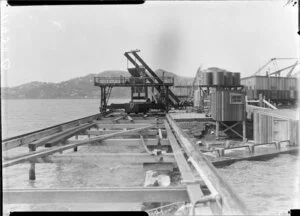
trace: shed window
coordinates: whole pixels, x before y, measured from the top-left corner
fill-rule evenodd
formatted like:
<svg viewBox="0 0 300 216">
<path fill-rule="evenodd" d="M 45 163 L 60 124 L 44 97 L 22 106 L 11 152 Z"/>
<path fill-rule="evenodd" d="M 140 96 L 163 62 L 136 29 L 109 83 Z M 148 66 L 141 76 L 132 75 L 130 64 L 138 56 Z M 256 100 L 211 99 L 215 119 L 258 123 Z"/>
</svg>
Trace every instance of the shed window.
<svg viewBox="0 0 300 216">
<path fill-rule="evenodd" d="M 242 95 L 240 94 L 230 94 L 230 103 L 233 104 L 243 104 Z"/>
</svg>

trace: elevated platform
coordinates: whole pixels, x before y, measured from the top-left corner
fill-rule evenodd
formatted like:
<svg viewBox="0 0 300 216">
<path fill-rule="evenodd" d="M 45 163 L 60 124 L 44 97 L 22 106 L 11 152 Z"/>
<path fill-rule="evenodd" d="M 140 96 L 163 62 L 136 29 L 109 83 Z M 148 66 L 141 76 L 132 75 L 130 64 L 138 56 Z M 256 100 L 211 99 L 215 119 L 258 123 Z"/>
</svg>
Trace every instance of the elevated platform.
<svg viewBox="0 0 300 216">
<path fill-rule="evenodd" d="M 163 82 L 161 83 L 157 81 L 151 81 L 150 82 L 151 78 L 145 77 L 109 77 L 111 78 L 103 77 L 94 77 L 94 86 L 105 87 L 136 87 L 141 86 L 139 87 L 146 86 L 173 86 L 174 84 L 174 78 L 172 77 L 162 77 Z"/>
<path fill-rule="evenodd" d="M 191 113 L 179 112 L 175 112 L 173 113 L 169 113 L 170 116 L 176 121 L 212 121 L 214 120 L 210 117 L 206 117 L 205 114 L 206 113 Z"/>
</svg>

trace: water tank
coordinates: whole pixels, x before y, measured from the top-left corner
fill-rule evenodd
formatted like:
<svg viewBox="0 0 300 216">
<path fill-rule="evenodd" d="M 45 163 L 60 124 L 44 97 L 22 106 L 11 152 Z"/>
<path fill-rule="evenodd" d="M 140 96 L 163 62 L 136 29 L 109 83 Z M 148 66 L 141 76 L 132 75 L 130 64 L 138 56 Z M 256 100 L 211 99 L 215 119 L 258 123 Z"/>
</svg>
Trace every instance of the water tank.
<svg viewBox="0 0 300 216">
<path fill-rule="evenodd" d="M 217 85 L 220 86 L 224 85 L 224 72 L 213 72 L 213 85 Z"/>
<path fill-rule="evenodd" d="M 212 85 L 212 82 L 213 76 L 211 72 L 207 72 L 205 73 L 204 74 L 204 85 Z"/>
<path fill-rule="evenodd" d="M 232 78 L 232 85 L 240 85 L 240 73 L 236 72 L 237 73 L 233 73 L 232 76 L 233 80 Z"/>
<path fill-rule="evenodd" d="M 227 86 L 231 86 L 232 84 L 232 72 L 224 72 L 224 85 Z"/>
</svg>

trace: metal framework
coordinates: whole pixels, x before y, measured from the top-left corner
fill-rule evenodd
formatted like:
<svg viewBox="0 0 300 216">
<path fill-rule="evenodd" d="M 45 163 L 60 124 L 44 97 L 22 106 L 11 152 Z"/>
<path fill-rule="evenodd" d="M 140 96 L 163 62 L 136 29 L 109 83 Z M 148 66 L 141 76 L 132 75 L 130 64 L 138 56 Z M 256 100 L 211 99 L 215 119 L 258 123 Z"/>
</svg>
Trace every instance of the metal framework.
<svg viewBox="0 0 300 216">
<path fill-rule="evenodd" d="M 148 88 L 152 88 L 152 96 L 153 100 L 158 101 L 158 99 L 154 93 L 154 88 L 159 93 L 160 97 L 163 101 L 162 102 L 165 106 L 167 111 L 169 107 L 169 104 L 174 107 L 176 107 L 179 101 L 179 100 L 169 88 L 174 85 L 174 77 L 163 76 L 161 77 L 157 76 L 154 72 L 142 59 L 137 53 L 140 50 L 134 50 L 136 51 L 125 52 L 125 56 L 134 66 L 134 68 L 127 68 L 129 73 L 132 77 L 114 77 L 110 78 L 102 77 L 94 77 L 94 86 L 99 86 L 101 89 L 100 112 L 106 112 L 108 105 L 108 101 L 113 87 L 127 87 L 131 88 L 131 101 L 136 100 L 150 100 L 148 97 Z M 133 55 L 135 59 L 134 59 L 129 55 Z"/>
<path fill-rule="evenodd" d="M 157 82 L 161 84 L 165 83 L 164 82 L 149 66 L 137 53 L 141 51 L 139 50 L 131 50 L 133 51 L 125 52 L 124 54 L 127 59 L 133 64 L 136 70 L 136 71 L 140 71 L 141 68 L 143 68 L 143 72 L 138 73 L 134 73 L 134 70 L 128 70 L 130 74 L 134 77 L 141 77 L 143 76 L 147 78 L 151 78 L 148 80 L 153 80 L 149 82 Z M 167 100 L 170 105 L 174 107 L 178 107 L 178 104 L 180 101 L 174 93 L 170 90 L 169 91 L 167 96 Z M 154 86 L 155 89 L 160 93 L 165 90 L 158 86 Z M 153 88 L 152 91 L 154 90 Z"/>
<path fill-rule="evenodd" d="M 299 59 L 295 58 L 272 58 L 265 64 L 256 71 L 252 76 L 261 75 L 263 71 L 264 71 L 264 75 L 272 76 L 272 75 L 276 76 L 280 76 L 282 72 L 287 71 L 286 77 L 291 77 L 293 72 L 297 65 L 299 65 Z M 279 59 L 280 61 L 285 60 L 296 60 L 295 63 L 289 66 L 279 69 L 278 68 L 278 63 Z M 273 72 L 263 70 L 267 68 L 267 66 L 272 66 L 272 64 L 275 69 Z M 287 70 L 290 69 L 289 71 Z"/>
</svg>

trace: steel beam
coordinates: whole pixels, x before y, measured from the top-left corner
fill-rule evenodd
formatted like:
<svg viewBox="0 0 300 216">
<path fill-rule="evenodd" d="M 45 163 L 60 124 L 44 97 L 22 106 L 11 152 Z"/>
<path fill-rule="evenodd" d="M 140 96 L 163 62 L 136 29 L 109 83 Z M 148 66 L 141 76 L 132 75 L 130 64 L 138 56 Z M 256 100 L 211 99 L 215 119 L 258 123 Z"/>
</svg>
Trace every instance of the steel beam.
<svg viewBox="0 0 300 216">
<path fill-rule="evenodd" d="M 53 145 L 57 143 L 65 140 L 73 136 L 82 131 L 92 127 L 96 124 L 94 123 L 87 124 L 89 123 L 82 125 L 81 125 L 77 127 L 71 128 L 63 131 L 43 138 L 28 144 L 28 147 L 31 148 L 35 149 L 40 146 L 42 146 L 46 144 L 51 143 L 51 145 Z"/>
<path fill-rule="evenodd" d="M 19 204 L 62 203 L 130 203 L 153 202 L 170 202 L 189 201 L 188 195 L 185 187 L 137 187 L 123 188 L 89 188 L 67 189 L 3 189 L 3 204 Z"/>
</svg>

